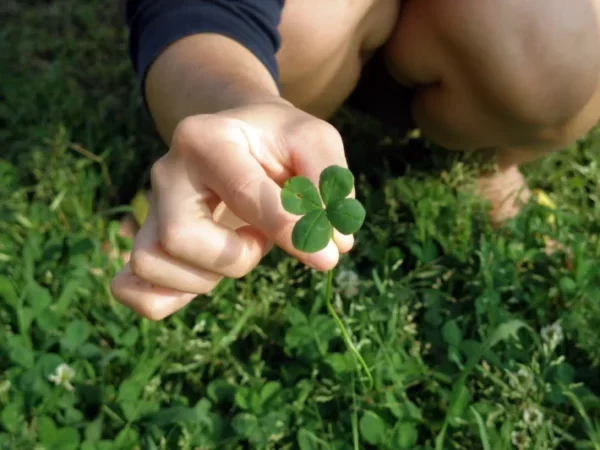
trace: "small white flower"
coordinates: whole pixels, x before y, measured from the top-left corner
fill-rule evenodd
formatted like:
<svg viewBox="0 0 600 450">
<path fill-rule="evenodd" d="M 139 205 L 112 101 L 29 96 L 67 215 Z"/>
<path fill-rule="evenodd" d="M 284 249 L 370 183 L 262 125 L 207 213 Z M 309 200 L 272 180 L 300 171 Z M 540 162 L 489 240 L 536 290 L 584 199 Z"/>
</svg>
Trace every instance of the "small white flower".
<svg viewBox="0 0 600 450">
<path fill-rule="evenodd" d="M 555 322 L 554 324 L 543 327 L 541 331 L 541 336 L 546 345 L 548 345 L 552 352 L 563 340 L 564 336 L 562 328 L 558 322 Z"/>
<path fill-rule="evenodd" d="M 526 425 L 532 428 L 537 428 L 542 425 L 544 420 L 544 416 L 542 412 L 538 409 L 534 407 L 527 407 L 523 412 L 523 419 Z"/>
<path fill-rule="evenodd" d="M 195 324 L 192 330 L 192 333 L 195 334 L 204 332 L 206 328 L 206 321 L 207 320 L 203 319 L 201 320 Z"/>
<path fill-rule="evenodd" d="M 56 367 L 55 372 L 48 377 L 49 381 L 53 382 L 56 386 L 63 386 L 66 390 L 71 391 L 74 389 L 71 382 L 75 376 L 75 371 L 71 367 L 64 363 L 63 363 Z"/>
<path fill-rule="evenodd" d="M 186 427 L 181 427 L 181 432 L 180 436 L 178 440 L 178 447 L 181 448 L 190 448 L 191 446 L 192 441 L 192 437 L 190 433 Z"/>
<path fill-rule="evenodd" d="M 144 388 L 145 394 L 150 395 L 156 392 L 156 391 L 160 386 L 161 382 L 161 378 L 158 376 L 154 376 L 148 383 Z"/>
<path fill-rule="evenodd" d="M 526 391 L 530 390 L 533 386 L 534 378 L 533 372 L 529 369 L 525 367 L 522 367 L 515 373 L 510 374 L 509 382 L 510 386 L 514 389 L 522 389 Z"/>
<path fill-rule="evenodd" d="M 511 433 L 511 440 L 514 446 L 521 450 L 528 448 L 530 444 L 531 440 L 530 438 L 525 432 L 516 430 Z"/>
<path fill-rule="evenodd" d="M 11 384 L 10 380 L 6 380 L 1 383 L 0 384 L 0 395 L 7 393 L 10 389 L 11 388 Z"/>
<path fill-rule="evenodd" d="M 409 335 L 413 335 L 413 336 L 417 334 L 417 325 L 413 323 L 409 323 L 411 324 L 408 324 L 403 327 L 403 331 Z"/>
<path fill-rule="evenodd" d="M 357 295 L 359 290 L 359 278 L 358 274 L 354 271 L 347 269 L 341 269 L 338 274 L 336 278 L 336 282 L 340 287 L 342 295 L 346 297 L 351 297 Z"/>
</svg>

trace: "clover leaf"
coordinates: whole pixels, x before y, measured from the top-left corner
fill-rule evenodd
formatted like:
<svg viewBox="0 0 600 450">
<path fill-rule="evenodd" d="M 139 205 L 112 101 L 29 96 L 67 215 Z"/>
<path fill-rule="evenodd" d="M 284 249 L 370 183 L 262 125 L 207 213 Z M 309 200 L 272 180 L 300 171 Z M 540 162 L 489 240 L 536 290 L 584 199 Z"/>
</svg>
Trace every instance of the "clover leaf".
<svg viewBox="0 0 600 450">
<path fill-rule="evenodd" d="M 331 224 L 342 234 L 348 235 L 356 233 L 360 228 L 364 221 L 366 213 L 364 209 L 358 200 L 350 198 L 346 198 L 331 203 L 326 210 L 327 216 Z"/>
<path fill-rule="evenodd" d="M 307 253 L 311 253 L 319 251 L 327 246 L 331 235 L 331 225 L 325 211 L 321 209 L 310 212 L 302 217 L 293 228 L 292 237 L 292 242 L 295 248 Z"/>
<path fill-rule="evenodd" d="M 322 204 L 320 195 L 313 183 L 306 177 L 299 176 L 289 179 L 284 185 L 281 194 L 282 204 L 285 210 L 293 214 L 300 215 L 306 214 L 312 211 L 322 209 Z"/>
<path fill-rule="evenodd" d="M 346 235 L 356 233 L 362 225 L 366 214 L 364 209 L 358 200 L 346 197 L 351 193 L 354 183 L 354 177 L 349 170 L 340 166 L 333 165 L 328 167 L 321 173 L 319 181 L 319 192 L 311 180 L 302 176 L 297 176 L 290 179 L 284 184 L 281 194 L 281 199 L 284 209 L 290 213 L 303 216 L 294 227 L 292 235 L 292 242 L 297 249 L 309 253 L 317 252 L 326 247 L 332 235 L 333 228 Z"/>
<path fill-rule="evenodd" d="M 349 170 L 339 166 L 333 165 L 323 170 L 320 176 L 319 183 L 319 189 L 324 203 L 328 208 L 333 202 L 345 199 L 351 192 L 354 185 L 354 176 Z"/>
</svg>

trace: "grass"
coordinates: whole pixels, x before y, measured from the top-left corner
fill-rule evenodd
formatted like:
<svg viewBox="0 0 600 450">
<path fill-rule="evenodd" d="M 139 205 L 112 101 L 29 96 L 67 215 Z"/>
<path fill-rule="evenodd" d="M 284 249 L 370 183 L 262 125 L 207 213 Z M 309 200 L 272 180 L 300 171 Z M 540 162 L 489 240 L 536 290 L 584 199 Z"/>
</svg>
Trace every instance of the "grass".
<svg viewBox="0 0 600 450">
<path fill-rule="evenodd" d="M 378 123 L 344 111 L 335 119 L 346 141 L 367 218 L 351 257 L 343 258 L 334 283 L 334 304 L 374 376 L 374 391 L 364 390 L 365 381 L 324 306 L 324 277 L 276 251 L 244 280 L 222 282 L 215 291 L 159 324 L 141 319 L 110 298 L 108 285 L 118 266 L 103 253 L 103 243 L 127 247 L 116 235 L 116 222 L 128 197 L 146 181 L 149 164 L 163 149 L 140 102 L 126 52 L 126 32 L 112 6 L 69 0 L 49 2 L 7 0 L 0 5 L 0 199 L 0 448 L 5 449 L 354 449 L 509 449 L 522 442 L 522 448 L 600 449 L 600 239 L 600 131 L 565 151 L 525 168 L 531 186 L 545 189 L 558 205 L 556 227 L 548 225 L 546 209 L 531 204 L 504 229 L 495 232 L 486 221 L 485 205 L 469 194 L 474 169 L 470 163 L 414 139 L 405 141 Z M 572 249 L 572 262 L 561 252 L 548 256 L 544 251 L 544 234 Z"/>
</svg>

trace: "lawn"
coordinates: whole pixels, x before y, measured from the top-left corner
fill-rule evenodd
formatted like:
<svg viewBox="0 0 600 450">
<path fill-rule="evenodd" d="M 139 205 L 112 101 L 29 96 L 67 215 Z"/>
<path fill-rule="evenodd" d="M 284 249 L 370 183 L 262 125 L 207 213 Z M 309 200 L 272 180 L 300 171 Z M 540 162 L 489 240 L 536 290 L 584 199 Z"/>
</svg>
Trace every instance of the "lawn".
<svg viewBox="0 0 600 450">
<path fill-rule="evenodd" d="M 476 165 L 458 155 L 443 152 L 416 138 L 406 139 L 373 120 L 343 110 L 334 120 L 344 137 L 367 217 L 352 254 L 343 258 L 335 274 L 333 304 L 374 376 L 372 391 L 324 305 L 325 276 L 275 250 L 245 279 L 223 281 L 214 291 L 163 322 L 145 321 L 111 299 L 109 284 L 120 263 L 107 259 L 105 244 L 126 248 L 131 244 L 116 237 L 117 222 L 132 194 L 147 181 L 149 164 L 164 150 L 142 105 L 127 54 L 126 31 L 112 2 L 5 0 L 0 3 L 0 323 L 0 448 L 14 450 L 215 449 L 470 449 L 600 449 L 600 130 L 563 152 L 525 168 L 531 186 L 545 190 L 558 206 L 553 223 L 549 209 L 533 204 L 499 231 L 486 221 L 486 205 L 470 194 Z M 570 252 L 545 253 L 545 236 L 560 242 Z"/>
</svg>

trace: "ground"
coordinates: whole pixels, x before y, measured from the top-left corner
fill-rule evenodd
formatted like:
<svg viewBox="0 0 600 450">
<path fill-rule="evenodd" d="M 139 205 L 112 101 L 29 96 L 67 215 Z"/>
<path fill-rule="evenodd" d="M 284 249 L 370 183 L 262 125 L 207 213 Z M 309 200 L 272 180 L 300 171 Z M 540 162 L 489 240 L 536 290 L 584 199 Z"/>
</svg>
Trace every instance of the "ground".
<svg viewBox="0 0 600 450">
<path fill-rule="evenodd" d="M 143 108 L 126 52 L 126 33 L 114 8 L 100 2 L 6 0 L 0 4 L 0 246 L 0 448 L 5 449 L 312 449 L 494 449 L 527 448 L 600 449 L 600 188 L 600 131 L 563 152 L 524 169 L 531 187 L 544 189 L 558 206 L 553 224 L 548 209 L 532 204 L 506 226 L 496 231 L 486 220 L 486 205 L 469 194 L 475 165 L 417 139 L 404 139 L 375 121 L 345 110 L 334 119 L 345 139 L 367 217 L 353 252 L 343 259 L 336 274 L 335 305 L 375 377 L 375 388 L 370 392 L 323 305 L 324 277 L 275 250 L 256 271 L 239 281 L 225 281 L 213 292 L 162 323 L 143 320 L 111 299 L 108 285 L 120 262 L 109 260 L 103 247 L 107 241 L 124 250 L 130 243 L 117 238 L 118 221 L 131 194 L 146 182 L 149 162 L 164 150 Z M 545 236 L 560 242 L 573 253 L 545 253 Z"/>
</svg>

